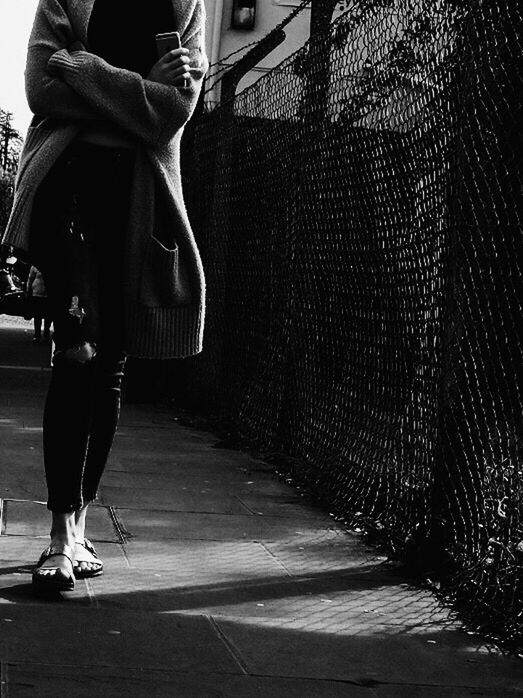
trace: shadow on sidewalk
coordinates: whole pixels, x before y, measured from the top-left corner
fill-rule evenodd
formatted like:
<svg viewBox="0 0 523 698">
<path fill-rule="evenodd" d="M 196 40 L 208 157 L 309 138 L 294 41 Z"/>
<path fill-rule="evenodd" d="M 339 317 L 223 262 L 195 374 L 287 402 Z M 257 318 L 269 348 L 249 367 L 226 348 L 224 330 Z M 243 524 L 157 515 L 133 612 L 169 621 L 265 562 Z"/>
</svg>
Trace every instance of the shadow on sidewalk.
<svg viewBox="0 0 523 698">
<path fill-rule="evenodd" d="M 227 608 L 209 613 L 183 613 L 160 603 L 163 612 L 144 612 L 135 594 L 114 592 L 111 597 L 125 603 L 125 610 L 105 605 L 103 598 L 99 607 L 75 606 L 65 603 L 43 603 L 39 607 L 16 604 L 8 606 L 4 612 L 9 623 L 0 623 L 10 647 L 10 663 L 16 671 L 22 668 L 40 685 L 42 679 L 38 672 L 41 666 L 55 664 L 54 682 L 61 674 L 58 657 L 73 657 L 76 668 L 94 671 L 90 686 L 101 679 L 100 672 L 111 666 L 113 680 L 129 681 L 133 671 L 139 671 L 143 682 L 150 672 L 163 672 L 154 679 L 174 683 L 183 679 L 197 682 L 214 673 L 214 687 L 225 685 L 232 676 L 249 676 L 253 681 L 265 678 L 283 680 L 340 682 L 339 691 L 329 686 L 306 687 L 304 683 L 296 696 L 351 696 L 388 696 L 416 698 L 427 696 L 434 698 L 480 695 L 494 697 L 518 695 L 518 663 L 490 653 L 461 633 L 447 632 L 438 621 L 421 624 L 385 623 L 377 617 L 370 621 L 363 605 L 355 602 L 349 613 L 335 604 L 327 616 L 314 613 L 314 607 L 324 607 L 317 597 L 301 612 L 281 614 L 274 608 L 271 613 L 251 603 L 253 613 L 237 613 Z M 257 696 L 262 694 L 248 692 L 207 691 L 161 693 L 152 695 L 213 696 Z M 269 581 L 254 586 L 259 598 L 272 598 L 281 596 L 281 587 Z M 236 605 L 245 591 L 239 584 L 235 589 Z M 90 695 L 122 695 L 104 691 Z M 286 692 L 274 691 L 273 696 L 287 696 Z M 28 643 L 23 638 L 38 638 L 38 642 Z M 127 695 L 145 695 L 141 692 L 128 691 Z M 203 590 L 189 589 L 189 595 Z M 364 688 L 368 693 L 352 692 Z"/>
<path fill-rule="evenodd" d="M 306 574 L 289 577 L 269 577 L 253 580 L 230 581 L 221 583 L 195 584 L 184 583 L 173 585 L 168 581 L 169 575 L 164 571 L 161 576 L 153 572 L 130 568 L 112 575 L 106 574 L 103 583 L 101 578 L 91 581 L 95 586 L 99 604 L 105 607 L 139 609 L 157 612 L 194 609 L 234 604 L 242 600 L 262 601 L 291 599 L 297 597 L 327 593 L 352 592 L 395 587 L 404 579 L 379 565 L 371 570 L 365 566 L 332 572 Z M 19 602 L 24 599 L 34 603 L 35 599 L 30 582 L 0 588 L 0 598 L 10 602 Z M 33 564 L 22 564 L 8 567 L 0 567 L 0 576 L 15 574 L 31 574 Z M 142 589 L 119 590 L 125 577 L 125 587 L 134 581 Z M 78 600 L 64 592 L 63 598 L 73 604 Z M 79 580 L 77 587 L 82 585 Z"/>
</svg>

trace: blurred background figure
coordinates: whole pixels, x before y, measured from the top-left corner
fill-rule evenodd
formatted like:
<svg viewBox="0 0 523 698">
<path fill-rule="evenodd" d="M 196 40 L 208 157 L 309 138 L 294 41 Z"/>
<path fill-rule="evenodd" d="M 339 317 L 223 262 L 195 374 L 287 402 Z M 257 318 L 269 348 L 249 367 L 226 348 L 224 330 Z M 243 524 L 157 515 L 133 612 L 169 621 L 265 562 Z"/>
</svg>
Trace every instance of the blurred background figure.
<svg viewBox="0 0 523 698">
<path fill-rule="evenodd" d="M 33 265 L 30 270 L 26 285 L 26 291 L 28 298 L 30 298 L 30 305 L 34 321 L 34 336 L 32 341 L 36 343 L 41 341 L 42 337 L 42 322 L 43 324 L 43 339 L 49 339 L 50 333 L 51 319 L 49 315 L 49 309 L 47 293 L 42 273 Z"/>
</svg>

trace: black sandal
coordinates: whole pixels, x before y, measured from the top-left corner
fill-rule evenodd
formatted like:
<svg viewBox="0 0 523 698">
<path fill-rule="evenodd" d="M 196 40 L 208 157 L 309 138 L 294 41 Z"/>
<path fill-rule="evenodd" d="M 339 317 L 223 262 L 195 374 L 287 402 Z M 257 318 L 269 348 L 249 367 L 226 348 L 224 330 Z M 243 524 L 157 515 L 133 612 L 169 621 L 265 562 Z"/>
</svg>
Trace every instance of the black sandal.
<svg viewBox="0 0 523 698">
<path fill-rule="evenodd" d="M 83 543 L 77 542 L 76 545 L 79 545 L 89 552 L 96 560 L 96 563 L 86 560 L 80 560 L 76 562 L 87 562 L 91 565 L 96 564 L 96 567 L 89 569 L 82 569 L 77 563 L 73 568 L 74 574 L 77 579 L 81 579 L 97 577 L 103 574 L 103 563 L 99 558 L 97 553 L 92 543 L 86 538 L 85 538 Z"/>
<path fill-rule="evenodd" d="M 75 587 L 75 579 L 73 571 L 74 565 L 74 548 L 66 544 L 51 544 L 41 555 L 33 572 L 32 577 L 33 587 L 40 591 L 72 591 Z M 54 570 L 54 574 L 42 573 L 42 564 L 51 557 L 59 555 L 64 556 L 71 564 L 71 574 L 67 575 L 59 568 L 46 567 L 45 570 L 50 571 Z"/>
</svg>

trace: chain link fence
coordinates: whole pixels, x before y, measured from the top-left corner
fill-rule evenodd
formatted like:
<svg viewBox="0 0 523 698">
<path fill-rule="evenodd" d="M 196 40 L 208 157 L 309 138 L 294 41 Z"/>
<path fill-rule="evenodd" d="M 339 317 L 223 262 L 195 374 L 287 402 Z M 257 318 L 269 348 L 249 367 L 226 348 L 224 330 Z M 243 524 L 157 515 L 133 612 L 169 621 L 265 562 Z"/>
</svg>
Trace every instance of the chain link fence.
<svg viewBox="0 0 523 698">
<path fill-rule="evenodd" d="M 474 626 L 516 645 L 522 629 L 523 497 L 522 461 L 521 184 L 518 167 L 521 154 L 521 13 L 513 0 L 368 0 L 352 4 L 336 22 L 238 96 L 197 120 L 187 197 L 208 280 L 208 315 L 204 354 L 185 362 L 179 377 L 190 408 L 219 414 L 245 442 L 286 467 L 287 473 L 348 523 L 374 533 L 421 574 L 432 579 L 465 610 Z"/>
</svg>

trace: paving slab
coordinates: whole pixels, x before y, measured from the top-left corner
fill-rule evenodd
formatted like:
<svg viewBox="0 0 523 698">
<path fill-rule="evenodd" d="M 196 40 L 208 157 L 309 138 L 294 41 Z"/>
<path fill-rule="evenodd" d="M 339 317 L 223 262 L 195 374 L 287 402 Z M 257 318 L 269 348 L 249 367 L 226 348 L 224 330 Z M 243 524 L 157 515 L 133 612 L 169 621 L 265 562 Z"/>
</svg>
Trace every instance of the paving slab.
<svg viewBox="0 0 523 698">
<path fill-rule="evenodd" d="M 2 451 L 8 454 L 16 454 L 16 449 L 20 448 L 25 451 L 33 447 L 37 452 L 41 452 L 42 444 L 42 437 L 41 433 L 34 431 L 25 429 L 17 424 L 16 420 L 4 419 L 4 426 L 0 431 L 0 444 Z M 18 465 L 19 469 L 23 466 L 24 462 L 19 453 L 19 460 Z M 8 414 L 10 408 L 2 408 Z"/>
<path fill-rule="evenodd" d="M 31 405 L 34 399 L 41 399 L 47 389 L 51 374 L 48 369 L 38 368 L 34 370 L 13 369 L 0 365 L 0 383 L 2 386 L 2 393 L 0 397 L 0 406 Z"/>
<path fill-rule="evenodd" d="M 180 469 L 178 477 L 174 477 L 169 471 L 170 478 L 165 480 L 165 484 L 169 486 L 171 490 L 187 493 L 188 495 L 199 494 L 210 494 L 214 496 L 228 496 L 233 495 L 239 497 L 243 494 L 249 495 L 255 492 L 262 496 L 274 495 L 278 497 L 292 495 L 292 488 L 274 478 L 260 478 L 227 468 L 222 473 L 222 478 L 219 474 L 197 473 Z M 123 484 L 115 484 L 116 487 L 123 487 Z"/>
<path fill-rule="evenodd" d="M 0 583 L 5 569 L 4 565 L 16 565 L 25 568 L 33 564 L 37 560 L 45 546 L 47 541 L 45 536 L 40 537 L 28 536 L 14 536 L 0 535 L 0 560 L 2 565 L 0 577 Z"/>
<path fill-rule="evenodd" d="M 176 467 L 166 464 L 163 472 L 151 472 L 124 468 L 114 467 L 114 460 L 110 459 L 101 486 L 143 489 L 168 489 L 175 491 L 191 493 L 230 494 L 250 493 L 255 489 L 262 494 L 271 494 L 280 495 L 287 492 L 287 487 L 273 478 L 261 478 L 250 473 L 246 473 L 239 469 L 225 468 L 221 470 L 209 471 L 194 471 L 185 467 Z"/>
<path fill-rule="evenodd" d="M 179 457 L 193 463 L 196 468 L 199 464 L 199 460 L 196 456 L 208 454 L 217 462 L 237 463 L 243 467 L 271 473 L 275 470 L 273 466 L 245 452 L 223 448 L 218 443 L 215 437 L 205 433 L 187 429 L 179 425 L 175 421 L 161 422 L 148 415 L 141 425 L 126 421 L 126 414 L 130 406 L 123 404 L 115 445 L 116 449 L 123 455 L 129 457 L 138 456 L 142 459 L 170 456 Z M 141 443 L 154 445 L 154 452 L 146 449 L 137 454 L 133 446 L 133 441 L 136 437 L 140 438 Z M 145 407 L 142 411 L 142 417 L 148 414 Z"/>
<path fill-rule="evenodd" d="M 343 631 L 330 633 L 327 626 L 320 630 L 314 623 L 309 629 L 299 631 L 264 627 L 260 624 L 238 619 L 226 619 L 218 617 L 216 622 L 241 659 L 250 674 L 353 681 L 362 685 L 376 683 L 414 684 L 436 687 L 486 688 L 500 692 L 521 688 L 523 675 L 520 662 L 479 652 L 476 644 L 468 642 L 465 633 L 451 632 L 444 636 L 438 630 L 422 635 L 397 633 L 392 636 L 384 632 L 369 635 L 363 628 L 356 632 L 349 626 Z"/>
<path fill-rule="evenodd" d="M 41 501 L 45 499 L 47 493 L 44 484 L 42 480 L 43 476 L 40 470 L 37 474 L 32 474 L 26 477 L 21 476 L 14 479 L 10 477 L 0 483 L 0 499 L 19 499 Z"/>
<path fill-rule="evenodd" d="M 2 380 L 2 392 L 0 396 L 0 407 L 8 407 L 21 408 L 26 407 L 33 408 L 35 405 L 35 401 L 44 402 L 51 375 L 50 369 L 26 372 L 18 372 L 20 376 L 23 374 L 25 386 L 20 388 L 20 378 L 15 379 L 12 374 L 13 370 L 0 367 L 0 380 Z"/>
<path fill-rule="evenodd" d="M 101 606 L 121 607 L 132 602 L 132 607 L 164 612 L 187 608 L 192 609 L 211 605 L 218 594 L 226 590 L 244 589 L 249 586 L 265 585 L 270 581 L 274 582 L 288 578 L 287 572 L 265 550 L 262 545 L 250 542 L 242 543 L 195 541 L 180 541 L 175 544 L 129 542 L 124 547 L 127 565 L 107 566 L 107 574 L 91 581 L 92 592 Z M 122 589 L 127 591 L 122 597 Z"/>
<path fill-rule="evenodd" d="M 9 444 L 1 444 L 0 447 L 2 451 L 2 479 L 9 480 L 13 478 L 30 476 L 36 474 L 43 475 L 44 471 L 42 460 L 41 442 L 41 438 L 27 438 L 28 432 L 21 439 L 17 439 L 10 429 L 9 436 Z"/>
<path fill-rule="evenodd" d="M 169 466 L 163 473 L 157 472 L 146 472 L 116 471 L 109 467 L 105 473 L 103 486 L 144 489 L 163 489 L 168 488 L 174 491 L 184 491 L 183 487 L 187 485 L 198 485 L 198 489 L 211 491 L 213 484 L 223 484 L 223 479 L 220 475 L 220 471 L 199 473 L 189 471 L 185 468 L 179 470 Z M 230 471 L 228 479 L 229 483 L 242 483 L 246 478 L 245 474 L 238 472 Z"/>
<path fill-rule="evenodd" d="M 214 442 L 208 439 L 201 438 L 194 432 L 190 433 L 174 423 L 170 425 L 156 424 L 152 421 L 141 425 L 125 424 L 126 406 L 122 410 L 122 420 L 118 426 L 118 444 L 123 453 L 129 447 L 133 438 L 139 437 L 143 443 L 155 444 L 159 455 L 170 455 L 176 458 L 193 460 L 196 467 L 198 462 L 194 455 L 200 453 L 204 453 L 210 462 L 235 462 L 244 464 L 250 460 L 246 455 L 238 451 L 233 451 L 228 449 L 214 448 Z M 265 469 L 270 467 L 265 463 Z"/>
<path fill-rule="evenodd" d="M 137 456 L 136 452 L 133 452 L 132 445 L 133 438 L 139 436 L 144 443 L 151 443 L 160 441 L 155 448 L 155 457 L 160 458 L 186 454 L 188 458 L 194 460 L 194 454 L 206 453 L 214 454 L 219 458 L 223 458 L 223 452 L 219 449 L 215 449 L 212 442 L 192 437 L 181 430 L 175 425 L 166 427 L 152 423 L 146 426 L 136 426 L 130 425 L 124 426 L 120 423 L 118 427 L 116 444 L 120 453 L 124 456 L 130 457 Z M 152 454 L 145 451 L 138 456 L 146 461 Z M 161 440 L 157 438 L 161 434 Z"/>
<path fill-rule="evenodd" d="M 311 574 L 322 572 L 345 570 L 352 567 L 361 568 L 365 566 L 373 567 L 378 563 L 385 562 L 386 558 L 375 550 L 364 545 L 359 537 L 349 532 L 328 531 L 322 532 L 316 530 L 312 535 L 288 539 L 283 541 L 267 542 L 266 546 L 269 552 L 284 565 L 290 574 L 302 575 L 304 570 Z"/>
<path fill-rule="evenodd" d="M 135 698 L 167 697 L 188 698 L 293 698 L 376 698 L 372 689 L 337 682 L 263 677 L 239 676 L 174 672 L 167 669 L 160 671 L 126 669 L 120 672 L 107 668 L 83 668 L 80 677 L 75 667 L 55 665 L 49 666 L 8 663 L 7 668 L 9 679 L 9 697 L 14 698 L 23 698 L 31 696 L 55 696 L 60 692 L 78 697 L 92 698 L 93 696 Z"/>
<path fill-rule="evenodd" d="M 49 531 L 51 518 L 45 503 L 25 500 L 4 500 L 2 534 L 9 536 L 47 536 Z M 90 507 L 89 520 L 89 537 L 94 541 L 113 541 L 117 542 L 120 540 L 116 532 L 108 507 L 94 505 Z"/>
<path fill-rule="evenodd" d="M 232 514 L 251 515 L 252 513 L 239 499 L 231 495 L 225 496 L 208 494 L 204 489 L 199 492 L 189 493 L 181 491 L 177 488 L 164 488 L 160 489 L 146 488 L 139 490 L 135 488 L 109 486 L 103 485 L 101 489 L 101 499 L 105 505 L 122 508 L 131 508 L 136 511 L 144 510 L 177 511 L 223 514 Z"/>
<path fill-rule="evenodd" d="M 169 439 L 169 430 L 175 443 L 179 445 L 191 445 L 195 447 L 214 447 L 217 441 L 216 437 L 207 432 L 193 430 L 180 425 L 177 418 L 173 416 L 173 412 L 150 404 L 141 405 L 137 404 L 123 404 L 119 424 L 119 431 L 128 435 L 131 433 L 131 429 L 137 427 L 147 429 L 165 429 L 164 435 Z M 142 435 L 146 438 L 146 431 Z"/>
<path fill-rule="evenodd" d="M 29 409 L 23 406 L 19 406 L 15 407 L 9 404 L 9 418 L 4 417 L 0 419 L 0 430 L 7 428 L 11 430 L 14 427 L 21 429 L 31 428 L 32 429 L 41 429 L 42 425 L 42 418 L 43 404 Z"/>
<path fill-rule="evenodd" d="M 505 687 L 490 688 L 480 687 L 452 687 L 442 686 L 432 687 L 420 685 L 410 685 L 402 684 L 390 685 L 385 684 L 374 687 L 374 696 L 377 698 L 467 698 L 471 697 L 482 698 L 510 698 L 513 696 L 523 696 L 523 690 L 516 687 L 509 688 Z"/>
<path fill-rule="evenodd" d="M 294 490 L 288 493 L 284 491 L 278 494 L 273 493 L 267 494 L 257 492 L 249 493 L 238 493 L 238 498 L 245 507 L 253 513 L 263 515 L 290 517 L 296 516 L 303 517 L 305 513 L 312 517 L 318 517 L 325 518 L 325 511 L 318 508 L 310 504 Z"/>
<path fill-rule="evenodd" d="M 218 584 L 225 580 L 235 580 L 256 579 L 283 575 L 288 576 L 287 572 L 274 557 L 268 554 L 264 546 L 256 542 L 181 540 L 164 542 L 158 541 L 139 542 L 130 540 L 125 545 L 125 551 L 130 568 L 137 568 L 141 570 L 169 572 L 181 580 L 188 580 L 192 584 Z"/>
<path fill-rule="evenodd" d="M 116 508 L 115 513 L 121 527 L 131 538 L 145 540 L 151 539 L 160 540 L 176 539 L 217 540 L 252 540 L 267 541 L 286 540 L 296 537 L 309 536 L 334 529 L 324 520 L 320 529 L 317 519 L 272 517 L 245 515 L 231 515 L 179 512 L 150 511 Z"/>
<path fill-rule="evenodd" d="M 0 619 L 0 635 L 8 653 L 8 661 L 13 662 L 48 664 L 61 663 L 64 657 L 71 657 L 79 673 L 86 667 L 117 667 L 121 669 L 162 669 L 172 667 L 179 671 L 190 671 L 202 674 L 213 672 L 235 674 L 243 671 L 209 619 L 203 616 L 189 617 L 83 607 L 75 605 L 73 609 L 70 603 L 40 605 L 35 613 L 35 607 L 12 604 Z"/>
<path fill-rule="evenodd" d="M 225 569 L 218 579 L 209 579 L 209 575 L 185 575 L 182 570 L 168 569 L 164 563 L 159 569 L 145 570 L 137 568 L 119 571 L 117 579 L 104 576 L 92 581 L 93 592 L 102 604 L 121 606 L 120 590 L 122 586 L 130 591 L 127 600 L 132 596 L 134 606 L 162 612 L 173 612 L 241 618 L 266 627 L 303 629 L 314 627 L 320 632 L 326 628 L 331 634 L 350 626 L 356 633 L 366 628 L 377 632 L 386 629 L 391 635 L 406 632 L 424 632 L 427 627 L 427 619 L 408 619 L 402 624 L 399 616 L 380 615 L 377 609 L 369 609 L 351 604 L 351 594 L 356 590 L 361 590 L 368 581 L 365 575 L 349 572 L 335 576 L 314 576 L 297 579 L 286 576 L 285 571 L 274 567 L 267 570 L 248 570 L 242 575 Z M 437 622 L 441 630 L 441 620 L 435 615 L 429 625 L 433 628 Z M 343 599 L 335 597 L 343 593 Z"/>
<path fill-rule="evenodd" d="M 389 636 L 406 633 L 422 635 L 437 630 L 444 632 L 454 630 L 459 626 L 444 607 L 429 593 L 398 584 L 397 578 L 391 577 L 388 586 L 385 572 L 355 568 L 343 572 L 324 574 L 311 574 L 307 571 L 300 577 L 283 577 L 268 576 L 237 583 L 199 585 L 197 580 L 187 586 L 173 606 L 173 610 L 188 612 L 195 610 L 211 615 L 240 618 L 250 622 L 255 619 L 261 626 L 299 630 L 315 628 L 320 632 L 343 635 L 349 627 L 351 634 L 376 634 L 386 630 Z"/>
</svg>

